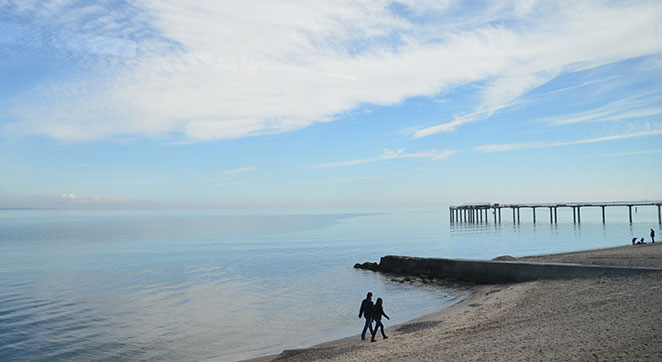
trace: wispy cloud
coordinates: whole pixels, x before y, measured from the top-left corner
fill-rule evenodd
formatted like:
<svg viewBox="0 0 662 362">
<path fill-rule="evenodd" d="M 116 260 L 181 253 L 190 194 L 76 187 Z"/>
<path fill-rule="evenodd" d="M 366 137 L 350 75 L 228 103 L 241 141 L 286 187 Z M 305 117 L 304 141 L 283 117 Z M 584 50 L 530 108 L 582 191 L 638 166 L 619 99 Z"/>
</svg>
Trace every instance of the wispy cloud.
<svg viewBox="0 0 662 362">
<path fill-rule="evenodd" d="M 543 118 L 538 121 L 557 126 L 574 124 L 578 123 L 619 121 L 628 120 L 635 118 L 639 119 L 658 116 L 662 115 L 662 107 L 660 107 L 660 99 L 662 99 L 662 92 L 656 91 L 636 95 L 614 101 L 596 108 L 586 111 L 565 115 Z"/>
<path fill-rule="evenodd" d="M 224 171 L 223 174 L 231 176 L 239 176 L 239 175 L 247 172 L 252 171 L 256 169 L 254 166 L 249 166 L 251 167 L 246 167 L 237 169 Z"/>
<path fill-rule="evenodd" d="M 657 150 L 652 150 L 636 151 L 628 152 L 610 153 L 602 154 L 602 156 L 610 157 L 615 156 L 627 156 L 640 155 L 653 154 L 662 153 L 662 149 L 655 149 Z"/>
<path fill-rule="evenodd" d="M 555 142 L 533 142 L 519 143 L 482 145 L 475 147 L 475 151 L 486 152 L 497 152 L 521 150 L 525 149 L 542 148 L 558 147 L 574 145 L 604 142 L 632 138 L 651 136 L 658 135 L 662 135 L 662 129 L 653 130 L 626 134 L 623 134 L 601 137 L 571 141 Z"/>
<path fill-rule="evenodd" d="M 557 94 L 561 93 L 566 92 L 580 88 L 601 84 L 602 84 L 619 79 L 619 76 L 608 76 L 602 78 L 584 82 L 570 86 L 565 87 L 541 93 L 536 96 L 536 98 L 547 97 Z"/>
<path fill-rule="evenodd" d="M 355 160 L 336 162 L 319 164 L 314 166 L 316 168 L 328 168 L 350 166 L 371 163 L 397 159 L 405 159 L 409 158 L 426 159 L 441 161 L 448 159 L 456 151 L 449 150 L 435 151 L 437 150 L 412 153 L 405 153 L 404 149 L 393 150 L 385 149 L 381 155 L 376 157 Z"/>
<path fill-rule="evenodd" d="M 452 121 L 416 130 L 413 135 L 413 139 L 429 136 L 434 134 L 454 131 L 456 128 L 464 124 L 488 118 L 495 112 L 508 106 L 504 104 L 492 108 L 455 117 Z"/>
<path fill-rule="evenodd" d="M 46 42 L 39 51 L 44 60 L 51 60 L 55 52 L 80 72 L 73 77 L 50 77 L 23 94 L 10 94 L 12 115 L 19 121 L 11 129 L 28 133 L 39 133 L 66 140 L 102 139 L 120 135 L 138 135 L 200 141 L 287 132 L 330 120 L 365 104 L 392 105 L 417 96 L 433 97 L 463 84 L 481 84 L 479 105 L 462 116 L 416 132 L 417 138 L 454 129 L 463 124 L 489 117 L 490 113 L 512 104 L 525 93 L 564 72 L 662 52 L 662 45 L 655 30 L 662 12 L 662 3 L 642 1 L 621 6 L 610 2 L 551 2 L 505 1 L 482 8 L 448 1 L 376 1 L 326 0 L 298 2 L 280 1 L 259 2 L 259 7 L 254 1 L 189 3 L 173 0 L 148 0 L 113 8 L 103 5 L 76 7 L 66 2 L 20 3 L 1 9 L 21 23 L 20 30 L 41 39 L 59 39 L 58 34 L 77 34 L 70 43 Z M 19 55 L 35 54 L 13 44 Z M 20 37 L 4 36 L 9 43 Z M 422 13 L 428 21 L 420 22 Z"/>
<path fill-rule="evenodd" d="M 314 185 L 331 184 L 350 183 L 354 183 L 364 181 L 371 181 L 383 179 L 390 176 L 367 176 L 363 177 L 336 178 L 328 179 L 306 180 L 284 183 L 280 185 L 285 186 L 305 186 Z"/>
</svg>

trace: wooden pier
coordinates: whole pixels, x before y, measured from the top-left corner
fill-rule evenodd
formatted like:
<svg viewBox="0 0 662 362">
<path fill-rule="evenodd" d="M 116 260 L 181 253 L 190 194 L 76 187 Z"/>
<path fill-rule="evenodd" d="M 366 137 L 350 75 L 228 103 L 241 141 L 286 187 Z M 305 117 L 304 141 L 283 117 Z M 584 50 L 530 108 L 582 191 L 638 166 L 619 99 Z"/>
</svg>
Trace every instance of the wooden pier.
<svg viewBox="0 0 662 362">
<path fill-rule="evenodd" d="M 628 201 L 606 202 L 584 202 L 562 203 L 533 203 L 511 204 L 487 203 L 467 204 L 449 207 L 450 213 L 450 222 L 453 223 L 459 222 L 464 223 L 481 223 L 490 221 L 488 214 L 491 210 L 494 223 L 501 223 L 502 215 L 501 210 L 505 208 L 512 208 L 512 213 L 513 223 L 520 223 L 520 209 L 524 208 L 528 208 L 532 209 L 532 218 L 534 223 L 536 223 L 536 209 L 549 209 L 549 215 L 550 223 L 557 223 L 558 208 L 571 208 L 572 210 L 574 223 L 581 223 L 581 208 L 596 207 L 600 207 L 602 212 L 602 222 L 605 223 L 605 209 L 608 207 L 628 207 L 629 223 L 633 223 L 632 208 L 639 206 L 657 206 L 658 223 L 662 225 L 662 216 L 661 212 L 662 200 L 658 201 Z"/>
</svg>

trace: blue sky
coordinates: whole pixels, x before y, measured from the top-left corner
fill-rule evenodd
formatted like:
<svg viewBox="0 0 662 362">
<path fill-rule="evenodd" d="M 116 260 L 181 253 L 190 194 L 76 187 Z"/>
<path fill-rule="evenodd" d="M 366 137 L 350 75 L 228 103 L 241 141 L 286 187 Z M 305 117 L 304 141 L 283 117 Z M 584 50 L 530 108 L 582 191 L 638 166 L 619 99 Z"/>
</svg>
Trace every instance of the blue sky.
<svg viewBox="0 0 662 362">
<path fill-rule="evenodd" d="M 0 208 L 137 208 L 392 207 L 439 206 L 469 202 L 531 202 L 662 199 L 662 3 L 647 1 L 397 1 L 218 1 L 191 3 L 172 0 L 110 1 L 60 1 L 0 1 Z"/>
</svg>

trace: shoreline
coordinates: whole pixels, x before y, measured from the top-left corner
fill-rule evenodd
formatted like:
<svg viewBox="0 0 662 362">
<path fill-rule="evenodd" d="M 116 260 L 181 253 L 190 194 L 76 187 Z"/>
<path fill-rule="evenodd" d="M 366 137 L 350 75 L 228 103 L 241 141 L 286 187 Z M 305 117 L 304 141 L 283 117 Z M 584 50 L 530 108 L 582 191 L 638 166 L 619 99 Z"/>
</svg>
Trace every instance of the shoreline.
<svg viewBox="0 0 662 362">
<path fill-rule="evenodd" d="M 662 272 L 638 276 L 609 276 L 562 280 L 545 280 L 516 283 L 494 284 L 475 284 L 466 289 L 471 293 L 468 297 L 444 309 L 386 328 L 387 342 L 377 336 L 377 343 L 361 340 L 359 334 L 300 349 L 286 350 L 279 354 L 263 356 L 247 360 L 251 362 L 329 360 L 339 361 L 416 360 L 425 358 L 471 360 L 592 359 L 662 359 Z M 662 268 L 662 243 L 624 246 L 516 258 L 523 261 L 557 262 L 597 265 L 642 266 Z M 609 304 L 609 308 L 591 308 L 586 305 L 598 306 L 602 303 Z M 623 315 L 631 316 L 625 323 L 618 323 Z M 558 311 L 568 309 L 573 312 L 559 315 Z M 499 339 L 503 340 L 506 346 L 494 345 Z M 604 325 L 604 329 L 596 329 L 592 324 Z M 572 341 L 583 340 L 582 347 Z M 621 346 L 611 349 L 609 343 Z M 585 319 L 591 323 L 581 323 Z"/>
<path fill-rule="evenodd" d="M 471 305 L 482 301 L 481 295 L 488 294 L 492 294 L 506 284 L 485 284 L 481 285 L 477 284 L 462 290 L 468 291 L 469 295 L 460 301 L 438 311 L 426 314 L 410 320 L 391 326 L 385 327 L 385 332 L 390 338 L 392 332 L 396 331 L 405 334 L 429 328 L 453 316 L 461 314 Z M 286 359 L 308 351 L 340 348 L 349 349 L 371 343 L 366 335 L 366 340 L 360 340 L 360 332 L 355 335 L 321 343 L 305 348 L 285 350 L 279 354 L 263 356 L 241 361 L 248 362 L 268 362 L 276 360 Z M 358 330 L 362 329 L 363 319 L 357 325 Z M 377 337 L 378 342 L 383 339 Z"/>
</svg>

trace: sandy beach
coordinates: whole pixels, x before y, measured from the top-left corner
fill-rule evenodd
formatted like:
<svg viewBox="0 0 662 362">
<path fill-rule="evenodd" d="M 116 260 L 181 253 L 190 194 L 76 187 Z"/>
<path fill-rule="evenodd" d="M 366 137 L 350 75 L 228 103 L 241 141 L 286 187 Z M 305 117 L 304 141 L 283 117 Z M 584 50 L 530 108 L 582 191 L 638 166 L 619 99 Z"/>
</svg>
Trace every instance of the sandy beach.
<svg viewBox="0 0 662 362">
<path fill-rule="evenodd" d="M 359 335 L 299 350 L 286 351 L 279 355 L 259 358 L 253 361 L 505 361 L 568 360 L 613 361 L 662 361 L 662 272 L 628 277 L 603 277 L 508 284 L 476 285 L 471 287 L 472 295 L 461 302 L 441 311 L 393 327 L 385 320 L 387 340 L 377 337 L 377 342 L 361 341 Z M 637 266 L 662 268 L 662 243 L 657 243 L 559 254 L 525 257 L 519 260 L 600 265 Z M 363 323 L 357 320 L 357 334 Z M 388 314 L 388 300 L 384 307 Z"/>
</svg>

